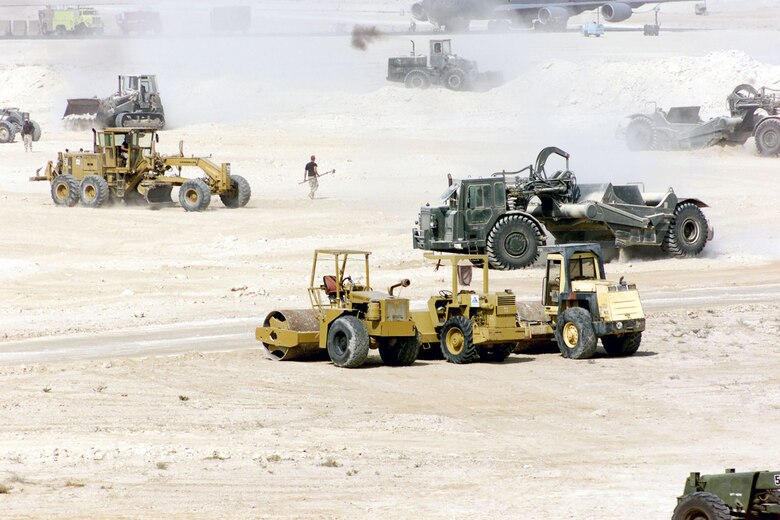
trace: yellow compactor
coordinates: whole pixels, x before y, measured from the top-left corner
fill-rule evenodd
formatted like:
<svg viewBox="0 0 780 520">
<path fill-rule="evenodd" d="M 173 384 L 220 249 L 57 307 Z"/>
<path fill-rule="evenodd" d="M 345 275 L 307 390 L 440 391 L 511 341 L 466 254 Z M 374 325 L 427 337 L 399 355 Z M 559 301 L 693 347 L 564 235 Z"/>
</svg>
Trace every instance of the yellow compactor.
<svg viewBox="0 0 780 520">
<path fill-rule="evenodd" d="M 389 288 L 387 292 L 376 291 L 370 286 L 369 252 L 353 250 L 315 250 L 308 293 L 312 308 L 274 310 L 267 315 L 262 326 L 256 329 L 256 337 L 274 358 L 285 360 L 315 356 L 325 350 L 335 366 L 350 368 L 360 367 L 366 361 L 370 348 L 377 348 L 384 364 L 396 366 L 411 365 L 417 358 L 419 347 L 419 337 L 409 311 L 409 300 L 392 295 L 395 288 L 409 286 L 409 280 L 403 280 Z M 357 269 L 358 262 L 365 282 L 355 283 L 347 273 L 350 268 Z"/>
</svg>

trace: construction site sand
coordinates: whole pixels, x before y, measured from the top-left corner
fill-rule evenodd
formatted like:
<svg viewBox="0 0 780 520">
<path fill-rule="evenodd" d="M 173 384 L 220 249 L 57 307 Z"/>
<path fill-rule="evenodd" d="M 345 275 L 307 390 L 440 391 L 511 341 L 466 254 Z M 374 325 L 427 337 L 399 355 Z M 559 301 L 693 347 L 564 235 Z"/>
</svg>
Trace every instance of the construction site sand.
<svg viewBox="0 0 780 520">
<path fill-rule="evenodd" d="M 653 51 L 637 34 L 612 34 L 598 42 L 565 35 L 464 36 L 454 42 L 487 57 L 495 44 L 529 56 L 507 59 L 509 83 L 486 94 L 458 94 L 440 90 L 413 92 L 383 83 L 383 60 L 407 46 L 404 38 L 385 38 L 363 54 L 348 48 L 348 36 L 299 43 L 302 65 L 269 75 L 274 58 L 253 47 L 256 72 L 239 75 L 240 57 L 226 58 L 224 78 L 199 81 L 191 63 L 150 70 L 130 59 L 129 69 L 158 73 L 171 128 L 161 135 L 161 150 L 174 154 L 181 138 L 187 154 L 210 154 L 250 180 L 254 195 L 245 210 L 227 210 L 215 199 L 206 213 L 119 206 L 99 211 L 54 207 L 45 184 L 26 179 L 64 148 L 91 147 L 91 137 L 59 126 L 65 98 L 108 93 L 122 68 L 113 61 L 88 61 L 93 42 L 0 42 L 4 56 L 26 56 L 2 64 L 0 103 L 28 108 L 44 125 L 44 137 L 28 155 L 19 142 L 0 146 L 0 372 L 5 390 L 0 398 L 0 504 L 2 518 L 377 518 L 623 518 L 668 518 L 690 470 L 767 469 L 776 464 L 777 447 L 770 427 L 778 421 L 780 250 L 776 160 L 758 157 L 753 146 L 682 153 L 629 154 L 613 134 L 619 118 L 655 100 L 666 105 L 701 103 L 710 116 L 726 112 L 725 97 L 737 83 L 780 80 L 778 64 L 754 53 L 753 43 L 718 48 L 716 41 L 735 41 L 724 31 L 715 39 L 695 33 L 670 34 L 676 50 Z M 523 167 L 551 143 L 572 152 L 572 167 L 581 182 L 642 181 L 648 191 L 674 190 L 706 200 L 716 237 L 700 258 L 680 261 L 653 255 L 626 254 L 608 266 L 608 275 L 638 283 L 648 312 L 648 327 L 639 353 L 631 358 L 571 362 L 552 352 L 520 353 L 503 364 L 454 365 L 423 360 L 408 368 L 385 368 L 373 354 L 365 370 L 338 370 L 327 362 L 278 363 L 267 360 L 253 338 L 254 327 L 274 308 L 305 308 L 311 250 L 317 246 L 372 249 L 374 286 L 384 287 L 406 276 L 414 283 L 402 292 L 419 306 L 431 293 L 447 285 L 447 273 L 434 272 L 411 247 L 411 231 L 419 205 L 437 200 L 448 172 L 457 177 Z M 536 299 L 543 274 L 540 268 L 490 275 L 493 289 L 513 288 L 522 302 Z M 317 45 L 331 52 L 344 88 L 299 83 L 307 69 L 319 72 Z M 312 202 L 301 185 L 303 163 L 315 152 L 321 169 L 337 168 Z M 63 53 L 81 57 L 84 70 L 62 62 Z M 232 43 L 212 40 L 208 43 L 229 55 Z M 686 55 L 684 45 L 708 48 Z"/>
</svg>

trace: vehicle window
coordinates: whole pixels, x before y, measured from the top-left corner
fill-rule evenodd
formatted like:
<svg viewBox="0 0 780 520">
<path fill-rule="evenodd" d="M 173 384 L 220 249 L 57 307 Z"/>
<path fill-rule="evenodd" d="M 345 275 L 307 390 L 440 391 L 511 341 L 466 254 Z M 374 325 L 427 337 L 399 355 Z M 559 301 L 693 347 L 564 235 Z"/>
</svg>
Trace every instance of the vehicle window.
<svg viewBox="0 0 780 520">
<path fill-rule="evenodd" d="M 467 206 L 472 209 L 475 208 L 492 207 L 492 187 L 489 185 L 473 185 L 468 187 L 468 193 Z"/>
<path fill-rule="evenodd" d="M 442 52 L 447 55 L 451 54 L 451 47 L 450 42 L 443 42 L 443 45 L 441 49 Z"/>
<path fill-rule="evenodd" d="M 571 279 L 573 280 L 596 279 L 596 266 L 593 258 L 584 258 L 580 259 L 571 259 L 569 266 Z"/>
<path fill-rule="evenodd" d="M 505 187 L 501 184 L 494 184 L 494 199 L 496 207 L 506 207 L 506 202 L 505 193 L 506 195 Z"/>
<path fill-rule="evenodd" d="M 560 289 L 561 261 L 557 260 L 548 261 L 547 268 L 547 286 L 545 289 L 545 304 L 549 305 L 557 302 Z"/>
</svg>

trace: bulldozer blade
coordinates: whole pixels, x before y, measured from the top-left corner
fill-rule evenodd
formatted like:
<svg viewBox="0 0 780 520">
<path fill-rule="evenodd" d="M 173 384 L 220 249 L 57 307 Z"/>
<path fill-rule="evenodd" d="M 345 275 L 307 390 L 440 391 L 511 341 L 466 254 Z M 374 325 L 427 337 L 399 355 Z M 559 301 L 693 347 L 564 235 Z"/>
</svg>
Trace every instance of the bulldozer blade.
<svg viewBox="0 0 780 520">
<path fill-rule="evenodd" d="M 153 204 L 172 204 L 173 202 L 171 196 L 172 186 L 162 186 L 158 187 L 149 188 L 146 192 L 145 197 L 148 203 Z"/>
<path fill-rule="evenodd" d="M 311 309 L 305 310 L 286 309 L 273 311 L 267 315 L 263 323 L 263 327 L 257 329 L 256 336 L 270 357 L 276 360 L 326 358 L 326 350 L 319 348 L 318 338 L 319 328 L 319 320 Z M 298 343 L 293 346 L 285 346 L 274 343 L 283 341 L 288 336 L 293 336 Z"/>
<path fill-rule="evenodd" d="M 92 98 L 82 98 L 78 99 L 68 99 L 66 109 L 63 118 L 78 118 L 82 119 L 87 118 L 96 118 L 99 110 L 100 102 L 98 99 Z"/>
</svg>

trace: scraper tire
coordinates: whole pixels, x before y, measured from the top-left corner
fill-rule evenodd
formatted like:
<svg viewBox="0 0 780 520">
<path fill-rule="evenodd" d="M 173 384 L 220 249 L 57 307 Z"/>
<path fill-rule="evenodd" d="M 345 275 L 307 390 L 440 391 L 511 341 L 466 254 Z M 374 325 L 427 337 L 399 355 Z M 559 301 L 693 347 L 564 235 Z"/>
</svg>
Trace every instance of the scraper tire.
<svg viewBox="0 0 780 520">
<path fill-rule="evenodd" d="M 694 257 L 701 253 L 706 244 L 709 231 L 706 218 L 700 209 L 694 204 L 690 202 L 684 202 L 677 207 L 661 248 L 670 255 L 680 257 Z"/>
<path fill-rule="evenodd" d="M 487 250 L 490 267 L 500 270 L 513 270 L 528 267 L 536 261 L 539 255 L 539 247 L 543 240 L 540 229 L 533 222 L 523 215 L 509 215 L 496 223 L 489 233 L 487 240 Z"/>
</svg>

